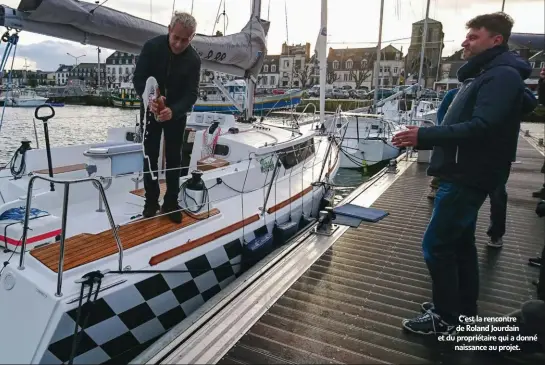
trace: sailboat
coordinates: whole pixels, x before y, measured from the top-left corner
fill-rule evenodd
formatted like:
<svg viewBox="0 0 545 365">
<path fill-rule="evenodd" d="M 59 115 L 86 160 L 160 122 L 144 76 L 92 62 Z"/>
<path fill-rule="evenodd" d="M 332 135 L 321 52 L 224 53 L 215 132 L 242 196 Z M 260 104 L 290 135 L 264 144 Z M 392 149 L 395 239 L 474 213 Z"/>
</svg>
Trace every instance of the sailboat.
<svg viewBox="0 0 545 365">
<path fill-rule="evenodd" d="M 342 129 L 339 133 L 343 136 L 342 142 L 340 143 L 341 153 L 341 168 L 359 169 L 365 166 L 371 166 L 397 157 L 400 152 L 399 148 L 393 146 L 390 142 L 394 134 L 400 131 L 403 127 L 384 116 L 378 113 L 370 113 L 363 108 L 340 113 L 340 118 L 344 123 Z M 378 74 L 381 52 L 382 29 L 384 5 L 384 0 L 382 0 L 380 13 L 379 38 L 377 46 L 377 59 L 374 70 L 375 85 L 378 85 Z M 376 110 L 384 105 L 383 100 L 378 101 L 378 93 L 379 87 L 375 88 L 374 109 Z M 334 121 L 330 120 L 326 126 L 331 128 Z"/>
<path fill-rule="evenodd" d="M 0 322 L 1 363 L 126 363 L 141 349 L 181 321 L 234 280 L 245 270 L 312 222 L 322 206 L 331 200 L 330 182 L 339 168 L 339 151 L 329 133 L 317 134 L 313 128 L 282 128 L 253 120 L 253 99 L 249 97 L 244 110 L 244 123 L 236 122 L 233 115 L 192 112 L 188 118 L 183 153 L 188 153 L 190 174 L 181 178 L 180 204 L 183 209 L 182 224 L 171 223 L 164 215 L 143 219 L 140 214 L 144 201 L 141 183 L 143 174 L 142 131 L 130 127 L 109 129 L 107 140 L 102 143 L 51 148 L 47 136 L 55 132 L 53 107 L 42 106 L 35 112 L 44 125 L 46 149 L 30 149 L 30 142 L 24 140 L 11 161 L 11 169 L 0 170 L 0 242 L 4 247 L 0 254 L 0 261 L 9 263 L 1 269 Z M 1 23 L 8 27 L 130 52 L 137 52 L 147 39 L 167 31 L 165 27 L 106 7 L 74 0 L 22 0 L 17 10 L 3 6 Z M 265 40 L 268 23 L 260 19 L 261 0 L 253 0 L 250 23 L 239 33 L 223 37 L 196 36 L 194 44 L 208 69 L 247 77 L 249 95 L 253 95 L 255 77 L 266 53 Z M 151 175 L 159 182 L 164 195 L 163 167 Z"/>
</svg>

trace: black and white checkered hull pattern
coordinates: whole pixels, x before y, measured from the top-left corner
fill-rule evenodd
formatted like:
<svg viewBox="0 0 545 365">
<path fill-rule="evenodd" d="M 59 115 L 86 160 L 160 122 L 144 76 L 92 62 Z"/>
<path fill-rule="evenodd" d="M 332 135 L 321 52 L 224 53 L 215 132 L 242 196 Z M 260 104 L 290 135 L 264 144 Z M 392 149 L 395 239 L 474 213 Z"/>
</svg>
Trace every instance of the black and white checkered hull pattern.
<svg viewBox="0 0 545 365">
<path fill-rule="evenodd" d="M 188 273 L 169 273 L 153 274 L 134 284 L 125 283 L 103 291 L 94 304 L 85 327 L 79 334 L 79 342 L 73 363 L 127 363 L 139 354 L 146 346 L 187 317 L 212 297 L 236 279 L 241 270 L 243 248 L 242 239 L 249 243 L 257 234 L 272 233 L 275 221 L 268 221 L 267 225 L 255 231 L 244 232 L 244 236 L 179 265 L 168 269 L 173 270 L 188 270 Z M 77 318 L 78 302 L 74 302 L 70 310 L 62 314 L 40 364 L 61 364 L 69 361 L 73 345 L 73 336 Z M 316 214 L 319 204 L 308 199 L 304 205 L 305 215 Z M 292 209 L 292 219 L 300 220 L 302 206 Z M 278 215 L 276 222 L 280 224 L 289 220 L 289 214 Z"/>
<path fill-rule="evenodd" d="M 188 270 L 188 273 L 170 273 L 154 274 L 136 284 L 123 287 L 115 291 L 108 290 L 94 303 L 86 326 L 80 336 L 74 363 L 102 363 L 112 359 L 125 363 L 131 360 L 136 354 L 131 350 L 140 348 L 148 342 L 161 335 L 180 322 L 234 280 L 239 272 L 242 252 L 242 242 L 238 239 L 176 267 L 171 270 Z M 56 364 L 65 363 L 69 360 L 72 349 L 73 337 L 77 316 L 77 301 L 76 307 L 63 314 L 47 349 L 40 363 L 45 364 Z"/>
</svg>

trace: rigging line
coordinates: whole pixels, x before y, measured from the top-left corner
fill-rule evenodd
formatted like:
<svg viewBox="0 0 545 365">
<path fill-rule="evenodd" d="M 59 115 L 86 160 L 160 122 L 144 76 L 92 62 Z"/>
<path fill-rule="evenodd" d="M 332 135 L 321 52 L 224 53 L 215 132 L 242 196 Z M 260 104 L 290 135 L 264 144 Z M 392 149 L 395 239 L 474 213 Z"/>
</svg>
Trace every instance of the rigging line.
<svg viewBox="0 0 545 365">
<path fill-rule="evenodd" d="M 285 0 L 285 12 L 286 30 L 286 42 L 288 46 L 288 51 L 289 49 L 289 42 L 288 25 L 288 19 L 287 4 L 287 0 Z M 288 53 L 289 55 L 289 50 Z"/>
<path fill-rule="evenodd" d="M 176 0 L 173 0 L 172 10 L 172 14 L 171 17 L 173 17 L 175 12 L 175 8 Z"/>
<path fill-rule="evenodd" d="M 267 20 L 270 20 L 270 14 L 271 0 L 269 0 L 268 7 Z"/>
<path fill-rule="evenodd" d="M 193 15 L 194 4 L 194 0 L 192 0 L 191 5 L 191 15 Z"/>
<path fill-rule="evenodd" d="M 217 14 L 214 23 L 214 28 L 213 26 L 212 36 L 216 35 L 215 34 L 215 31 L 216 25 L 219 19 L 221 8 L 221 7 L 223 0 L 220 0 L 220 2 L 218 8 Z"/>
<path fill-rule="evenodd" d="M 89 11 L 89 13 L 93 14 L 96 9 L 102 6 L 107 2 L 110 0 L 106 0 L 104 1 L 100 4 L 98 5 L 94 8 Z"/>
</svg>

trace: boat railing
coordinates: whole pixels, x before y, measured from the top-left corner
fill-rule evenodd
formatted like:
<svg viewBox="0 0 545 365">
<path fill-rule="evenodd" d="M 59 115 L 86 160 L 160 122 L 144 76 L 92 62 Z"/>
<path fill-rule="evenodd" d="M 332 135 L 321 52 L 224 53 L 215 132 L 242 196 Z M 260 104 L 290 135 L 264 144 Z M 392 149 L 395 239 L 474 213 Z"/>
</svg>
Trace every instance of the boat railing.
<svg viewBox="0 0 545 365">
<path fill-rule="evenodd" d="M 69 188 L 71 184 L 83 183 L 90 182 L 98 189 L 106 211 L 118 249 L 118 270 L 123 272 L 123 248 L 118 234 L 118 230 L 115 224 L 103 186 L 98 178 L 89 178 L 66 180 L 61 180 L 43 176 L 33 175 L 29 181 L 26 202 L 26 207 L 24 220 L 23 233 L 21 248 L 20 261 L 18 269 L 25 270 L 24 262 L 27 240 L 29 217 L 31 206 L 33 185 L 37 178 L 55 184 L 64 184 L 64 193 L 62 210 L 60 243 L 59 254 L 57 282 L 57 287 L 55 296 L 62 297 L 62 288 L 63 270 L 65 249 L 66 231 L 68 209 L 69 193 Z"/>
</svg>

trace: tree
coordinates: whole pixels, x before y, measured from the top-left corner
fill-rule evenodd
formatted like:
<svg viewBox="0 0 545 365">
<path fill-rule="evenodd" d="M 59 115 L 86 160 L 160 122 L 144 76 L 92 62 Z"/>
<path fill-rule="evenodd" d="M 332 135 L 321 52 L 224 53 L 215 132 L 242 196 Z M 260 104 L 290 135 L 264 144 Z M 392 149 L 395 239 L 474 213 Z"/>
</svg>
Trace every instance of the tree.
<svg viewBox="0 0 545 365">
<path fill-rule="evenodd" d="M 294 71 L 294 76 L 295 76 L 300 80 L 300 84 L 303 89 L 308 83 L 312 75 L 313 69 L 310 64 L 308 60 L 306 60 L 305 65 L 301 67 L 301 66 L 295 68 Z"/>
<path fill-rule="evenodd" d="M 360 87 L 362 83 L 370 77 L 372 73 L 374 62 L 375 61 L 371 58 L 365 59 L 360 62 L 355 62 L 351 71 L 350 69 L 350 76 L 355 82 L 356 89 Z"/>
<path fill-rule="evenodd" d="M 329 70 L 328 68 L 326 76 L 326 83 L 328 84 L 332 84 L 339 79 L 339 75 L 333 70 Z"/>
</svg>

